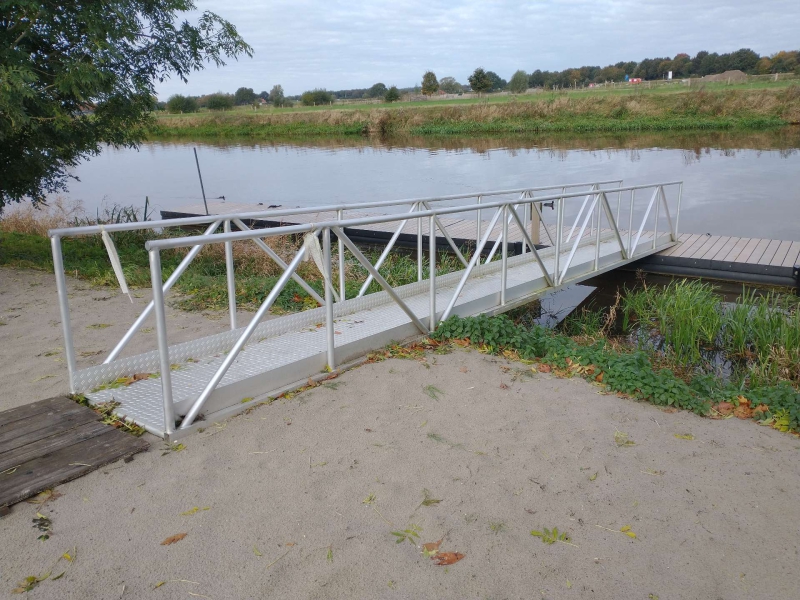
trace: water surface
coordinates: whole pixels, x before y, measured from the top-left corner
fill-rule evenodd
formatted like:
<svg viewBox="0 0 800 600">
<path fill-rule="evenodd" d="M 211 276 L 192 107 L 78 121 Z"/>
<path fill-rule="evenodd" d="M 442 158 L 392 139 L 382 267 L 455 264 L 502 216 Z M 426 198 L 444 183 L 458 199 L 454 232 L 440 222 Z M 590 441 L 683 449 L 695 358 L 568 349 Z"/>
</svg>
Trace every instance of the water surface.
<svg viewBox="0 0 800 600">
<path fill-rule="evenodd" d="M 639 135 L 533 138 L 409 138 L 390 140 L 355 138 L 330 138 L 277 141 L 227 140 L 219 142 L 197 141 L 150 141 L 137 150 L 106 148 L 102 154 L 82 164 L 74 171 L 81 181 L 72 183 L 67 197 L 81 200 L 89 213 L 113 204 L 143 206 L 146 195 L 156 208 L 173 208 L 202 200 L 192 148 L 197 148 L 207 197 L 247 203 L 277 204 L 287 207 L 347 202 L 352 203 L 598 180 L 623 179 L 627 185 L 678 180 L 685 181 L 680 231 L 800 240 L 800 127 L 769 132 L 743 133 L 643 134 Z"/>
</svg>

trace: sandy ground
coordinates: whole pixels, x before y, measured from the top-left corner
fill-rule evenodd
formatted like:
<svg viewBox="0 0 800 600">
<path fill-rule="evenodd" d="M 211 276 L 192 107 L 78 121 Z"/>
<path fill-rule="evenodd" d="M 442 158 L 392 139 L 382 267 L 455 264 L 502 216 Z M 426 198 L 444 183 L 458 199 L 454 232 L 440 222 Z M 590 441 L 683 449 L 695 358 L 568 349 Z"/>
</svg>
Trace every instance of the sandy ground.
<svg viewBox="0 0 800 600">
<path fill-rule="evenodd" d="M 0 598 L 26 576 L 67 571 L 61 579 L 42 581 L 29 597 L 58 599 L 113 598 L 405 598 L 790 599 L 800 597 L 797 575 L 800 480 L 800 441 L 795 437 L 737 419 L 714 421 L 602 394 L 589 383 L 531 373 L 527 366 L 459 349 L 447 355 L 430 354 L 425 362 L 394 359 L 357 368 L 322 386 L 210 427 L 184 440 L 185 450 L 165 452 L 159 440 L 130 464 L 116 463 L 57 489 L 63 496 L 41 507 L 20 503 L 0 523 Z M 34 399 L 62 390 L 54 380 L 48 393 L 31 381 L 38 372 L 60 373 L 64 366 L 35 355 L 59 341 L 50 298 L 42 296 L 43 305 L 29 303 L 15 310 L 17 324 L 40 322 L 41 339 L 9 344 L 3 331 L 3 363 L 16 362 L 18 371 L 3 373 L 4 391 Z M 443 539 L 441 550 L 465 554 L 454 566 L 436 566 L 408 541 L 397 544 L 393 531 L 418 529 L 420 543 Z M 572 543 L 545 545 L 529 531 L 546 527 L 568 532 Z M 41 543 L 31 521 L 38 510 L 53 519 L 53 536 Z M 63 552 L 77 547 L 76 561 L 52 566 Z M 617 446 L 615 432 L 625 433 L 633 445 Z M 160 543 L 178 532 L 188 535 L 173 545 Z M 92 308 L 113 302 L 83 300 Z M 630 525 L 636 540 L 618 531 Z M 422 504 L 426 491 L 437 503 Z"/>
</svg>

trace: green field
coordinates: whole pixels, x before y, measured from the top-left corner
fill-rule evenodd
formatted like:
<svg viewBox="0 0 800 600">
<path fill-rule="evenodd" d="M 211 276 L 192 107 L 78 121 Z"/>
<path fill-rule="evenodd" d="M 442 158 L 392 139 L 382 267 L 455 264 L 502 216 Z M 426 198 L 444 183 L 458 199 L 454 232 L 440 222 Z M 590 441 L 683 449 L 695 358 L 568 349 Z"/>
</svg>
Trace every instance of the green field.
<svg viewBox="0 0 800 600">
<path fill-rule="evenodd" d="M 152 131 L 154 137 L 245 137 L 265 139 L 281 136 L 379 135 L 461 135 L 542 133 L 766 129 L 800 122 L 800 88 L 788 81 L 728 85 L 717 83 L 691 87 L 679 84 L 606 88 L 507 96 L 382 104 L 335 104 L 331 106 L 253 109 L 245 107 L 224 111 L 158 116 Z"/>
</svg>

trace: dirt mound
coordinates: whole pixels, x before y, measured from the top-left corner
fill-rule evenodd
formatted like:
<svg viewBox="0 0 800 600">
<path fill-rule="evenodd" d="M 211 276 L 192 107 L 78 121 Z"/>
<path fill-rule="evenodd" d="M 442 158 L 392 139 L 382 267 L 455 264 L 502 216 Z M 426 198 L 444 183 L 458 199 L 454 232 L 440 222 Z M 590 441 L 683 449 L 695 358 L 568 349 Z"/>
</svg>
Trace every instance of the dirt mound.
<svg viewBox="0 0 800 600">
<path fill-rule="evenodd" d="M 739 70 L 730 70 L 719 74 L 709 75 L 702 77 L 701 81 L 708 82 L 743 82 L 747 81 L 748 76 L 743 72 Z"/>
</svg>

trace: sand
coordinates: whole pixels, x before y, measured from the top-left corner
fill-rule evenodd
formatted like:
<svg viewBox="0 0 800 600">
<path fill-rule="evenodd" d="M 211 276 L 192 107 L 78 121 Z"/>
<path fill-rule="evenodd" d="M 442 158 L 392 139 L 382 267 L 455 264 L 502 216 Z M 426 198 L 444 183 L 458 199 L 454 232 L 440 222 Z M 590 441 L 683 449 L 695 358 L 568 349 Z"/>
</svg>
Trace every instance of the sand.
<svg viewBox="0 0 800 600">
<path fill-rule="evenodd" d="M 152 448 L 129 463 L 116 463 L 57 489 L 63 496 L 41 507 L 20 503 L 0 523 L 0 597 L 6 597 L 21 578 L 46 573 L 63 552 L 77 547 L 75 562 L 60 561 L 52 573 L 67 572 L 61 579 L 43 581 L 29 596 L 33 598 L 428 598 L 767 599 L 800 597 L 797 575 L 800 478 L 798 438 L 739 419 L 715 421 L 607 395 L 586 382 L 532 373 L 527 366 L 473 351 L 457 350 L 445 355 L 429 354 L 424 362 L 398 359 L 365 365 L 291 399 L 274 402 L 185 438 L 183 451 L 165 451 L 163 442 L 151 437 Z M 21 305 L 0 332 L 5 363 L 14 362 L 22 377 L 3 372 L 6 407 L 62 391 L 64 365 L 36 354 L 59 343 L 57 329 L 50 325 L 55 299 L 43 293 L 40 304 Z M 437 566 L 416 546 L 442 539 L 442 550 L 465 554 L 454 566 Z M 568 532 L 571 543 L 544 544 L 529 531 L 546 527 Z M 41 543 L 31 522 L 37 510 L 53 519 L 53 537 Z M 5 329 L 28 323 L 30 338 L 11 344 Z M 114 301 L 93 301 L 91 290 L 82 290 L 88 315 Z M 397 542 L 392 532 L 417 529 L 419 540 Z M 4 272 L 2 290 L 17 275 L 24 284 L 30 273 Z M 0 297 L 2 319 L 9 315 L 8 292 Z M 46 372 L 62 377 L 32 383 L 35 374 Z M 188 535 L 170 546 L 160 542 L 178 532 Z M 625 433 L 634 445 L 618 446 L 616 432 Z M 627 525 L 637 536 L 635 540 L 618 531 Z M 441 502 L 422 505 L 426 496 Z"/>
</svg>

